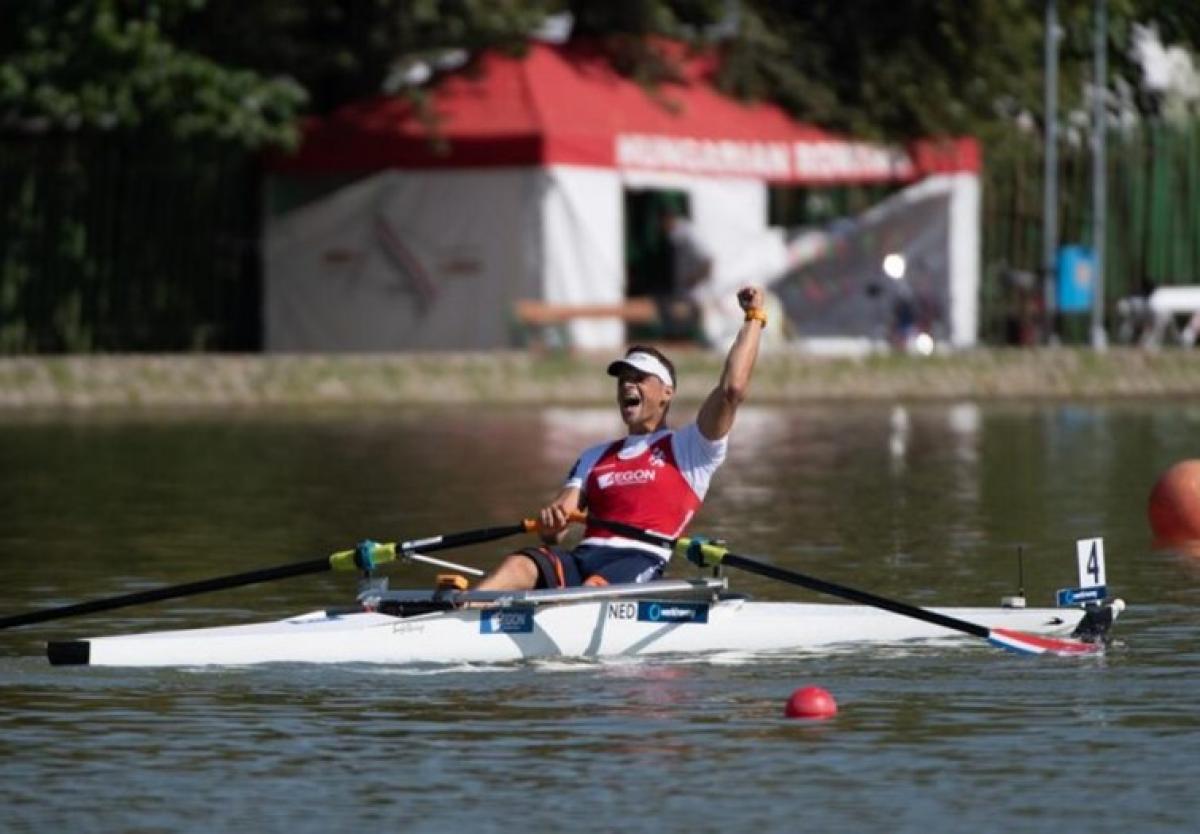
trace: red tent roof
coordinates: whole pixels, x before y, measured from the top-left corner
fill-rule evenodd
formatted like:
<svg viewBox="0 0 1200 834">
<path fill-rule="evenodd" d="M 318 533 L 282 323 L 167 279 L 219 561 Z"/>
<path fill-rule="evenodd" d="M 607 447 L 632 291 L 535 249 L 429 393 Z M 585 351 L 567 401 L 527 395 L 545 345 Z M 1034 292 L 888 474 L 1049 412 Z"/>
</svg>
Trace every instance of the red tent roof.
<svg viewBox="0 0 1200 834">
<path fill-rule="evenodd" d="M 431 89 L 430 102 L 437 124 L 432 129 L 406 98 L 380 96 L 347 105 L 330 116 L 307 123 L 299 153 L 272 161 L 275 170 L 332 173 L 401 168 L 508 166 L 562 164 L 754 177 L 797 184 L 908 181 L 933 172 L 979 170 L 979 147 L 972 139 L 919 143 L 905 149 L 855 141 L 797 121 L 776 105 L 742 103 L 720 93 L 711 82 L 717 60 L 713 52 L 688 56 L 680 44 L 670 44 L 682 70 L 682 81 L 647 90 L 616 72 L 602 53 L 585 42 L 558 46 L 533 42 L 522 57 L 487 51 L 474 64 L 443 79 Z"/>
</svg>

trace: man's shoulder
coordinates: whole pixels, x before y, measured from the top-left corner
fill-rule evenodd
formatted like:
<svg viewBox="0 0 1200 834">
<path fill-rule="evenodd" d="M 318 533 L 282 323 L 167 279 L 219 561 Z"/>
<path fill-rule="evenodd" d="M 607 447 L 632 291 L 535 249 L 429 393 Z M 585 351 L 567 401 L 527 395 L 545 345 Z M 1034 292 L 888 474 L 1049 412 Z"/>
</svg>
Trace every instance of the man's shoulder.
<svg viewBox="0 0 1200 834">
<path fill-rule="evenodd" d="M 610 449 L 619 448 L 623 441 L 619 439 L 614 439 L 593 444 L 582 451 L 577 459 L 573 474 L 590 469 Z"/>
<path fill-rule="evenodd" d="M 723 455 L 728 441 L 727 437 L 714 440 L 707 438 L 700 429 L 697 423 L 693 421 L 677 429 L 671 431 L 671 441 L 675 447 L 689 451 L 693 451 L 708 457 Z"/>
<path fill-rule="evenodd" d="M 614 448 L 619 448 L 624 442 L 624 438 L 614 438 L 593 444 L 585 449 L 580 456 L 581 458 L 591 456 L 597 457 Z"/>
</svg>

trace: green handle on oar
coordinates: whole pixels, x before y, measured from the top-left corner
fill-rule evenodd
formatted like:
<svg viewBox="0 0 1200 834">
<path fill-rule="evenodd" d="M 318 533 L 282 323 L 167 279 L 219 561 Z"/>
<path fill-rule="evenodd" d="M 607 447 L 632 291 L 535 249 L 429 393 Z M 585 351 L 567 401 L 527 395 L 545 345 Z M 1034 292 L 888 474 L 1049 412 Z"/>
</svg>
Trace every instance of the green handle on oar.
<svg viewBox="0 0 1200 834">
<path fill-rule="evenodd" d="M 701 567 L 727 566 L 810 589 L 817 592 L 845 599 L 985 639 L 994 645 L 1016 652 L 1030 654 L 1050 653 L 1074 655 L 1097 652 L 1100 648 L 1097 644 L 1071 639 L 1048 637 L 1005 629 L 991 629 L 984 626 L 867 592 L 761 562 L 732 552 L 722 545 L 699 537 L 676 539 L 629 525 L 592 517 L 590 522 L 626 536 L 671 549 L 676 554 Z"/>
<path fill-rule="evenodd" d="M 406 553 L 429 552 L 491 541 L 540 529 L 538 521 L 524 518 L 519 524 L 483 528 L 399 543 L 379 544 L 367 541 L 357 549 L 337 552 L 328 557 L 144 591 L 0 618 L 0 629 L 4 629 L 200 594 L 297 576 L 319 573 L 331 570 L 362 570 L 356 558 L 369 560 L 372 567 L 395 561 Z"/>
</svg>

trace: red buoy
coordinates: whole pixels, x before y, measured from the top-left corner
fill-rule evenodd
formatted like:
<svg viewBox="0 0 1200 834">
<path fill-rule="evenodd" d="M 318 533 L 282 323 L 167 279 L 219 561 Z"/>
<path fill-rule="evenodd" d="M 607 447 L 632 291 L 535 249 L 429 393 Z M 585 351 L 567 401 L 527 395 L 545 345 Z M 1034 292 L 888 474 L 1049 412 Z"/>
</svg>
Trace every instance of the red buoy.
<svg viewBox="0 0 1200 834">
<path fill-rule="evenodd" d="M 1183 551 L 1200 555 L 1200 460 L 1191 459 L 1179 462 L 1171 466 L 1161 475 L 1151 491 L 1148 509 L 1148 517 L 1156 549 Z"/>
<path fill-rule="evenodd" d="M 820 687 L 810 685 L 796 690 L 792 693 L 785 707 L 785 716 L 791 718 L 818 719 L 825 719 L 833 717 L 837 712 L 837 704 L 832 695 L 826 690 Z"/>
</svg>

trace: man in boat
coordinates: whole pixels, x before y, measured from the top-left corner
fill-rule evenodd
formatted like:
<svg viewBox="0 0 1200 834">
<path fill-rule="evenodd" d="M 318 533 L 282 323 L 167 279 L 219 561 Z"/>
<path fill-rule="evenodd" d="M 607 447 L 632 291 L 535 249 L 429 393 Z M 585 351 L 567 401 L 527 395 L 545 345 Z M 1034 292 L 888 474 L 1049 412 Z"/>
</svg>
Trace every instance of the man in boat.
<svg viewBox="0 0 1200 834">
<path fill-rule="evenodd" d="M 621 536 L 589 522 L 579 545 L 571 550 L 560 546 L 573 513 L 585 509 L 591 516 L 679 537 L 703 502 L 713 475 L 725 459 L 728 438 L 738 408 L 746 396 L 766 322 L 763 289 L 747 286 L 736 294 L 745 318 L 727 355 L 718 385 L 707 395 L 694 422 L 676 430 L 669 429 L 665 421 L 676 390 L 675 368 L 667 357 L 653 347 L 633 346 L 624 357 L 611 363 L 606 371 L 617 380 L 617 404 L 628 434 L 621 439 L 592 446 L 578 458 L 558 496 L 538 513 L 545 544 L 508 554 L 500 565 L 479 583 L 477 590 L 519 590 L 650 581 L 661 577 L 671 554 L 664 548 Z"/>
</svg>

